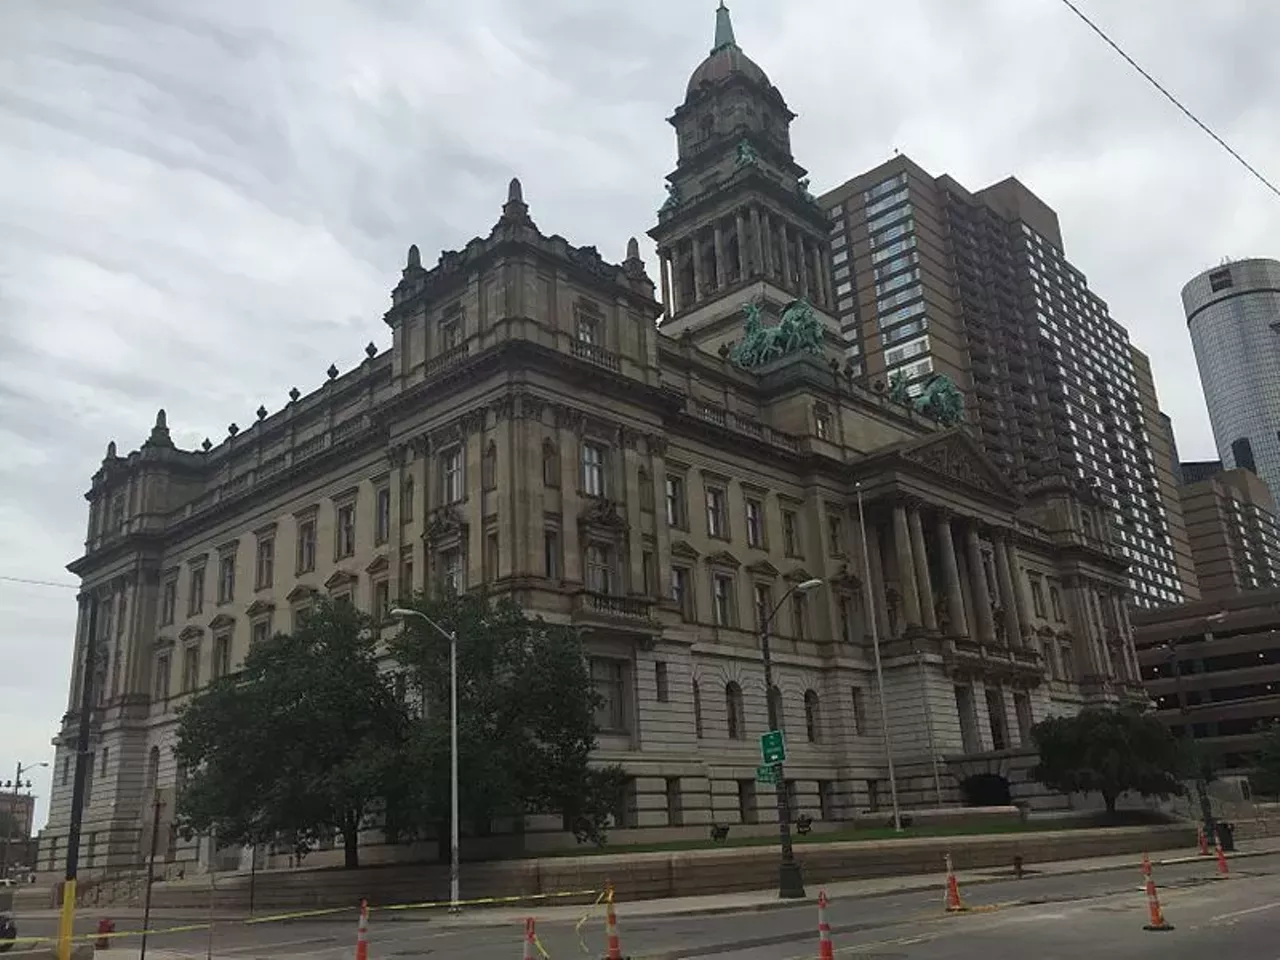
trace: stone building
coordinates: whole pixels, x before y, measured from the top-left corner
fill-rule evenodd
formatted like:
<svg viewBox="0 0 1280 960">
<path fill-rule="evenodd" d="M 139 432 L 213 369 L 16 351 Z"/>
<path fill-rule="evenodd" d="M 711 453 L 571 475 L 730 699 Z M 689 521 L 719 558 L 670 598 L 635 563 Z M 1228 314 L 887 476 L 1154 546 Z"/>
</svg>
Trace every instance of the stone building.
<svg viewBox="0 0 1280 960">
<path fill-rule="evenodd" d="M 159 789 L 165 818 L 180 776 L 173 763 L 175 710 L 210 678 L 234 670 L 252 642 L 289 627 L 318 593 L 344 597 L 373 612 L 414 591 L 485 586 L 544 616 L 583 629 L 599 694 L 599 758 L 622 763 L 632 777 L 616 843 L 646 831 L 772 820 L 774 793 L 754 779 L 770 710 L 788 733 L 788 783 L 799 811 L 828 822 L 887 807 L 889 788 L 870 637 L 881 638 L 888 722 L 905 806 L 959 803 L 983 773 L 1022 795 L 1027 730 L 1045 716 L 1138 694 L 1139 678 L 1125 611 L 1125 563 L 1093 498 L 1052 477 L 1016 491 L 963 429 L 947 429 L 849 378 L 830 302 L 824 213 L 807 193 L 789 147 L 790 112 L 778 91 L 738 47 L 722 10 L 714 48 L 672 119 L 681 145 L 670 198 L 655 229 L 669 301 L 660 303 L 633 239 L 621 264 L 537 228 L 515 180 L 493 229 L 426 268 L 412 246 L 385 318 L 393 344 L 309 392 L 197 451 L 175 448 L 162 413 L 142 447 L 122 457 L 112 445 L 91 483 L 85 554 L 70 566 L 83 580 L 77 650 L 85 638 L 91 593 L 108 654 L 100 663 L 82 863 L 91 872 L 135 865 L 149 833 L 151 797 Z M 801 348 L 748 368 L 730 358 L 750 301 L 766 324 L 807 297 L 818 334 Z M 40 854 L 45 871 L 64 861 L 80 673 L 76 671 L 58 741 L 51 816 Z M 772 606 L 787 599 L 771 628 L 778 689 L 764 690 L 758 628 Z M 162 831 L 170 864 L 208 864 L 209 850 Z M 790 586 L 817 577 L 823 588 L 786 597 Z"/>
</svg>

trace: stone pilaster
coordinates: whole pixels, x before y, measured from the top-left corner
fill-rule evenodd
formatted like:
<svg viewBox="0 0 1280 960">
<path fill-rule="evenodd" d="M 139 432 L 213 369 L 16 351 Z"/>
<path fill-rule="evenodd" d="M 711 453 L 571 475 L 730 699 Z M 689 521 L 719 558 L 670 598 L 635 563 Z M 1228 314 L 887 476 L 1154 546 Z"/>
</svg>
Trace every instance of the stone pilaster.
<svg viewBox="0 0 1280 960">
<path fill-rule="evenodd" d="M 918 595 L 922 622 L 925 629 L 931 632 L 937 632 L 938 626 L 932 584 L 921 517 L 918 506 L 913 505 L 908 511 L 907 517 L 910 534 L 912 554 L 914 560 Z"/>
<path fill-rule="evenodd" d="M 1015 586 L 1010 568 L 1007 542 L 1002 535 L 997 534 L 993 538 L 993 550 L 998 582 L 1001 606 L 1004 614 L 1007 644 L 1012 648 L 1022 648 L 1024 644 L 1022 632 L 1022 621 L 1019 616 L 1018 603 L 1015 593 Z"/>
<path fill-rule="evenodd" d="M 977 527 L 971 523 L 966 531 L 969 573 L 972 586 L 973 600 L 979 631 L 978 639 L 982 642 L 995 643 L 994 623 L 991 608 L 990 597 Z"/>
<path fill-rule="evenodd" d="M 908 629 L 914 628 L 918 629 L 922 626 L 919 593 L 911 547 L 910 536 L 905 505 L 895 504 L 893 508 L 893 535 L 897 566 L 898 581 L 903 604 L 904 618 Z"/>
<path fill-rule="evenodd" d="M 947 606 L 950 623 L 950 633 L 955 636 L 968 636 L 969 632 L 955 550 L 951 521 L 950 517 L 940 513 L 937 523 L 937 534 L 941 555 L 941 561 L 947 600 Z"/>
</svg>

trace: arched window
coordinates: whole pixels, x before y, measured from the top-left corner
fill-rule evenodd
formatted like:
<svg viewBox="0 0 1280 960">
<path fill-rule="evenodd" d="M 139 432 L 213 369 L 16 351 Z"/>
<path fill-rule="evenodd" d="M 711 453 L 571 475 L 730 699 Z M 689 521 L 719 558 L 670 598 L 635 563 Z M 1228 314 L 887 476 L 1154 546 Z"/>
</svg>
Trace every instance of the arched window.
<svg viewBox="0 0 1280 960">
<path fill-rule="evenodd" d="M 542 475 L 544 485 L 550 487 L 559 487 L 559 471 L 558 452 L 554 443 L 549 438 L 544 440 L 542 447 Z"/>
<path fill-rule="evenodd" d="M 806 732 L 809 743 L 818 743 L 821 738 L 821 727 L 819 707 L 819 697 L 813 689 L 805 690 L 804 699 Z"/>
<path fill-rule="evenodd" d="M 731 682 L 726 685 L 725 690 L 728 734 L 730 739 L 745 739 L 746 735 L 745 728 L 743 704 L 743 694 L 740 686 L 735 682 Z"/>
<path fill-rule="evenodd" d="M 768 722 L 771 730 L 784 730 L 784 714 L 782 694 L 777 686 L 772 686 L 768 693 Z"/>
<path fill-rule="evenodd" d="M 160 752 L 158 746 L 153 746 L 149 752 L 148 764 L 146 780 L 146 788 L 149 792 L 155 790 L 158 782 L 159 767 L 160 761 Z"/>
<path fill-rule="evenodd" d="M 695 679 L 692 684 L 693 707 L 696 737 L 702 738 L 703 734 L 703 728 L 700 689 L 698 681 Z"/>
<path fill-rule="evenodd" d="M 486 447 L 482 462 L 482 489 L 491 490 L 496 487 L 496 471 L 497 451 L 495 442 L 491 440 Z"/>
</svg>

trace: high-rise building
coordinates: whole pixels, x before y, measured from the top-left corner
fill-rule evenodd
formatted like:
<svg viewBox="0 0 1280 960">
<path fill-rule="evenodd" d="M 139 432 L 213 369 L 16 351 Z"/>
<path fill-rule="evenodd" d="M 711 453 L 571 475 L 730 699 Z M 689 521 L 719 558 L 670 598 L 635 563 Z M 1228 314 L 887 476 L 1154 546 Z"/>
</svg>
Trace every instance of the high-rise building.
<svg viewBox="0 0 1280 960">
<path fill-rule="evenodd" d="M 1240 592 L 1280 586 L 1280 545 L 1276 517 L 1276 504 L 1267 486 L 1251 471 L 1239 469 L 1202 474 L 1198 464 L 1187 464 L 1188 481 L 1178 488 L 1201 594 L 1205 600 L 1234 596 Z"/>
<path fill-rule="evenodd" d="M 1226 263 L 1198 275 L 1182 289 L 1182 299 L 1219 457 L 1227 468 L 1243 468 L 1255 472 L 1271 489 L 1273 496 L 1280 496 L 1280 262 L 1267 259 L 1249 259 Z"/>
<path fill-rule="evenodd" d="M 1132 602 L 1142 606 L 1174 602 L 1196 596 L 1189 558 L 1174 547 L 1183 538 L 1167 449 L 1154 454 L 1152 432 L 1162 433 L 1150 373 L 1135 356 L 1124 328 L 1110 317 L 1106 303 L 1089 290 L 1084 275 L 1067 261 L 1056 213 L 1013 177 L 973 194 L 949 176 L 934 177 L 901 154 L 822 196 L 829 217 L 835 309 L 854 371 L 882 390 L 894 377 L 904 377 L 913 396 L 932 373 L 947 373 L 967 396 L 969 425 L 990 456 L 1023 488 L 1049 476 L 1094 488 L 1117 517 L 1118 535 L 1129 561 Z"/>
</svg>

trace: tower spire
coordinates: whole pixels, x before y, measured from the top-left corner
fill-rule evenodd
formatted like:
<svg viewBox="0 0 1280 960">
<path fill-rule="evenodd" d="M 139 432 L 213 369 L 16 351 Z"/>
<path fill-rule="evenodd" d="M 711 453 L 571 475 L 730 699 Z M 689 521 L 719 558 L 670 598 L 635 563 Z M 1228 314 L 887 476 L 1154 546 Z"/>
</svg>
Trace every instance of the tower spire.
<svg viewBox="0 0 1280 960">
<path fill-rule="evenodd" d="M 735 38 L 729 9 L 725 5 L 724 0 L 721 1 L 716 13 L 716 25 L 714 43 L 712 50 L 713 53 L 723 48 L 736 46 Z"/>
</svg>

